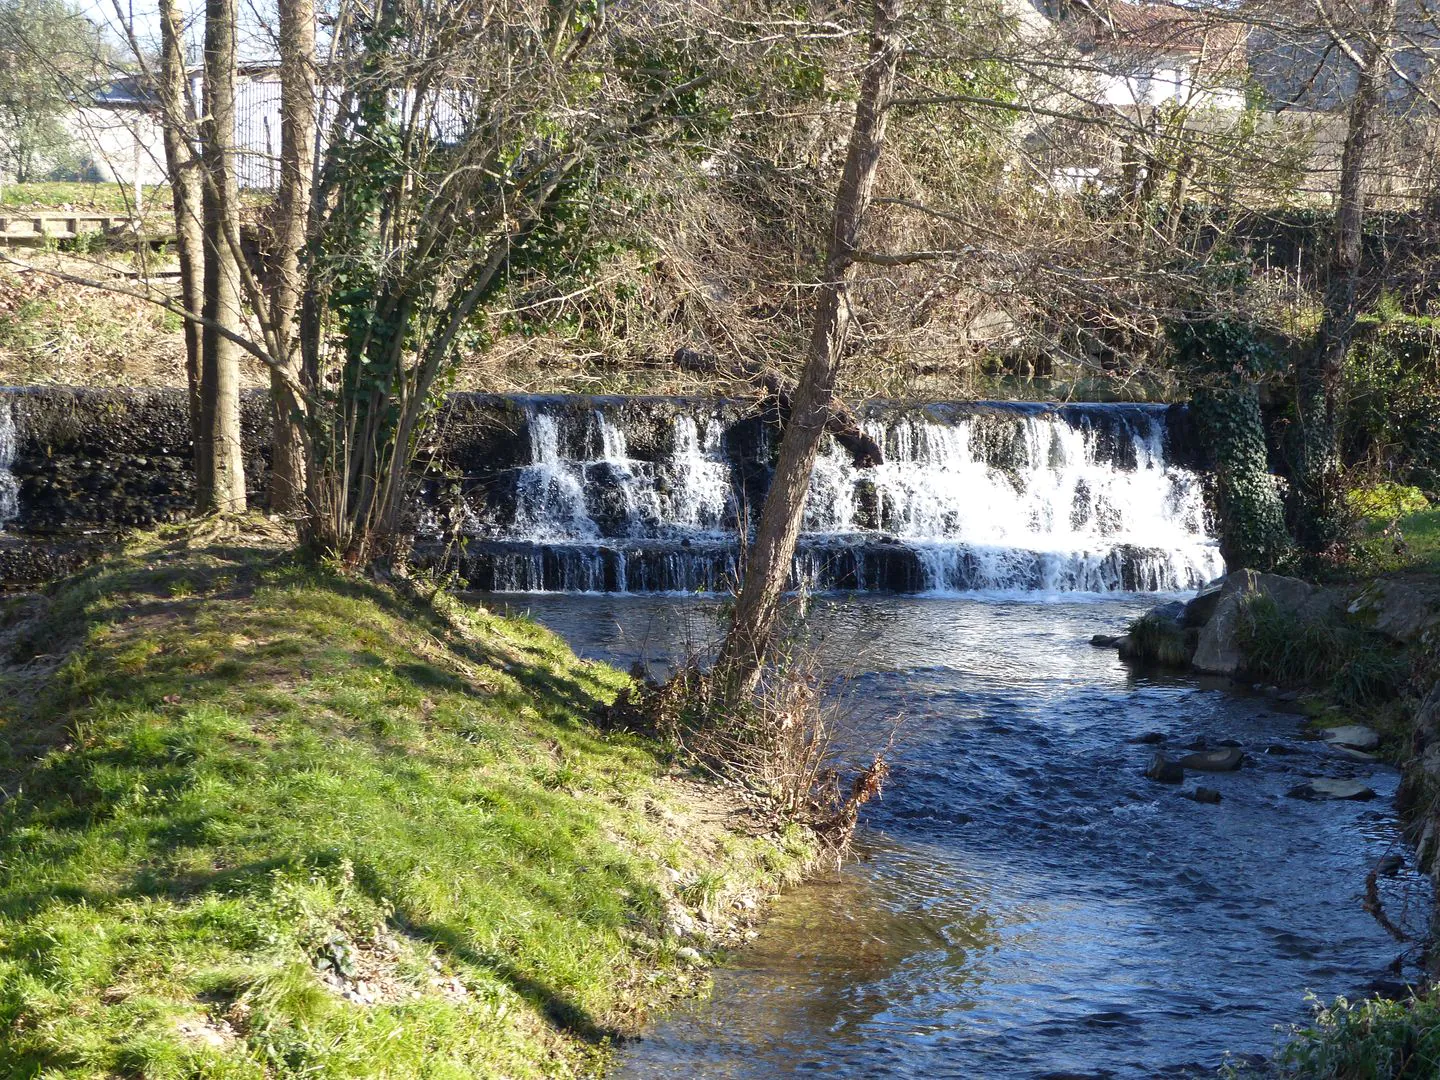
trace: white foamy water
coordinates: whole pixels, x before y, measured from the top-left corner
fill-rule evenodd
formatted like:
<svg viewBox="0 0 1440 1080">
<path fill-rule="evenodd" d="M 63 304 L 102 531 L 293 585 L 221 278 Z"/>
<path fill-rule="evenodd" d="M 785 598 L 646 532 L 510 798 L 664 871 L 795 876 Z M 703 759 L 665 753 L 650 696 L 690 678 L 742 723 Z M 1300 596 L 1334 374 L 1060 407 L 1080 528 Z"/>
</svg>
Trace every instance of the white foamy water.
<svg viewBox="0 0 1440 1080">
<path fill-rule="evenodd" d="M 11 402 L 0 398 L 0 531 L 4 528 L 5 523 L 16 518 L 19 513 L 19 489 L 18 482 L 12 471 L 17 451 L 17 435 Z"/>
<path fill-rule="evenodd" d="M 625 432 L 600 411 L 590 411 L 583 420 L 584 430 L 565 431 L 562 426 L 577 424 L 573 418 L 531 409 L 528 416 L 532 461 L 519 472 L 514 533 L 506 538 L 565 543 L 592 542 L 604 538 L 679 538 L 691 535 L 722 538 L 734 514 L 730 467 L 723 457 L 721 428 L 709 418 L 679 416 L 675 422 L 674 449 L 667 462 L 653 463 L 631 459 Z"/>
<path fill-rule="evenodd" d="M 795 574 L 819 587 L 943 592 L 987 590 L 1043 592 L 1171 591 L 1193 588 L 1222 574 L 1225 566 L 1208 528 L 1201 476 L 1166 460 L 1164 411 L 1143 406 L 1071 411 L 980 410 L 951 420 L 898 410 L 866 421 L 866 432 L 884 448 L 884 464 L 858 469 L 844 448 L 828 443 L 812 476 Z M 488 535 L 512 546 L 496 559 L 496 588 L 592 591 L 716 589 L 733 569 L 733 544 L 742 498 L 738 472 L 720 416 L 701 407 L 674 412 L 659 455 L 646 428 L 647 451 L 633 458 L 624 423 L 601 406 L 580 410 L 538 402 L 528 410 L 530 462 L 518 469 L 510 521 Z M 548 545 L 548 552 L 514 547 L 518 544 Z M 763 444 L 751 458 L 766 459 Z"/>
<path fill-rule="evenodd" d="M 909 543 L 919 554 L 936 590 L 963 579 L 967 588 L 1036 588 L 1048 591 L 1102 591 L 1117 588 L 1111 565 L 1118 548 L 1146 549 L 1135 555 L 1141 590 L 1158 591 L 1207 581 L 1225 572 L 1217 545 L 1208 534 L 1201 476 L 1166 463 L 1163 421 L 1145 413 L 1128 422 L 1128 447 L 1102 449 L 1102 431 L 1072 425 L 1052 413 L 1015 418 L 1018 429 L 998 462 L 976 453 L 979 418 L 965 418 L 949 425 L 910 417 L 866 423 L 866 432 L 887 451 L 883 465 L 857 470 L 842 447 L 832 445 L 819 462 L 812 479 L 805 523 L 807 533 L 840 535 L 877 531 Z M 1115 461 L 1117 448 L 1135 463 L 1128 468 Z"/>
</svg>

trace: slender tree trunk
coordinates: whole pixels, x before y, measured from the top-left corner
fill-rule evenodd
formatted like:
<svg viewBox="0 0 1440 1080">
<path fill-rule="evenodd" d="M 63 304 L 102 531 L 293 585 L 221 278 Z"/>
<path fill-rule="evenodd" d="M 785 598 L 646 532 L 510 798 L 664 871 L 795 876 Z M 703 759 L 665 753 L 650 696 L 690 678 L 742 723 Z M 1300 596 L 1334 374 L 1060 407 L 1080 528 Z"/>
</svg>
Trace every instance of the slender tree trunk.
<svg viewBox="0 0 1440 1080">
<path fill-rule="evenodd" d="M 836 377 L 850 322 L 848 283 L 855 259 L 857 237 L 871 198 L 884 140 L 888 104 L 902 50 L 896 29 L 901 12 L 901 0 L 875 0 L 869 58 L 857 97 L 856 118 L 838 191 L 822 280 L 816 296 L 813 329 L 805 364 L 782 439 L 777 466 L 748 557 L 745 576 L 717 669 L 717 679 L 728 695 L 734 698 L 754 690 L 769 653 L 798 538 L 809 483 L 821 439 L 832 416 Z"/>
<path fill-rule="evenodd" d="M 194 150 L 193 116 L 188 91 L 181 24 L 174 0 L 159 0 L 161 39 L 160 75 L 157 90 L 160 101 L 164 151 L 172 192 L 181 288 L 181 302 L 185 309 L 197 316 L 202 313 L 204 264 L 200 165 Z M 197 449 L 196 465 L 199 469 L 201 332 L 199 323 L 186 319 L 184 326 L 191 435 Z"/>
<path fill-rule="evenodd" d="M 208 321 L 202 329 L 201 413 L 197 507 L 200 511 L 243 512 L 246 508 L 239 406 L 239 346 L 220 331 L 222 327 L 238 334 L 242 331 L 240 277 L 234 254 L 225 234 L 238 235 L 238 194 L 234 163 L 235 95 L 237 72 L 235 0 L 205 0 L 205 115 L 202 128 L 202 159 L 205 170 L 203 201 L 205 275 L 203 313 Z"/>
<path fill-rule="evenodd" d="M 1349 114 L 1347 134 L 1342 153 L 1338 203 L 1324 299 L 1324 310 L 1314 349 L 1302 361 L 1297 377 L 1297 408 L 1301 437 L 1297 485 L 1297 540 L 1308 551 L 1319 552 L 1337 538 L 1342 523 L 1337 404 L 1344 364 L 1352 339 L 1358 310 L 1357 281 L 1362 255 L 1366 171 L 1372 130 L 1383 107 L 1397 0 L 1373 0 L 1369 32 Z"/>
<path fill-rule="evenodd" d="M 308 233 L 318 106 L 314 0 L 278 0 L 281 95 L 281 131 L 280 184 L 274 218 L 270 311 L 276 337 L 284 352 L 282 359 L 292 377 L 298 380 L 301 370 L 297 320 L 302 283 L 300 260 Z M 283 376 L 272 371 L 272 460 L 268 499 L 271 511 L 294 516 L 303 508 L 305 485 L 305 454 L 298 402 Z"/>
</svg>

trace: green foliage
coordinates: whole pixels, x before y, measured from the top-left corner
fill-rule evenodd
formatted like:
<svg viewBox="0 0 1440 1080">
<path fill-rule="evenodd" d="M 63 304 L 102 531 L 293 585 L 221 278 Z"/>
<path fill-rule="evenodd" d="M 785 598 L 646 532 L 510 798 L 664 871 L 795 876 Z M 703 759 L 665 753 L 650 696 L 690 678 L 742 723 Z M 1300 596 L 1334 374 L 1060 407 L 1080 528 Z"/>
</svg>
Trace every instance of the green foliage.
<svg viewBox="0 0 1440 1080">
<path fill-rule="evenodd" d="M 692 903 L 723 912 L 742 886 L 769 890 L 808 856 L 801 837 L 719 837 L 694 816 L 653 745 L 635 736 L 597 733 L 585 713 L 629 681 L 613 668 L 582 661 L 534 622 L 501 618 L 438 593 L 432 600 L 293 564 L 277 554 L 170 530 L 58 588 L 25 638 L 29 652 L 79 646 L 28 705 L 21 676 L 0 667 L 0 781 L 8 793 L 0 818 L 0 1075 L 63 1077 L 540 1077 L 590 1072 L 612 1037 L 694 978 L 665 931 L 670 907 Z"/>
<path fill-rule="evenodd" d="M 1267 444 L 1255 381 L 1277 366 L 1276 350 L 1247 322 L 1229 317 L 1179 320 L 1168 329 L 1178 361 L 1193 389 L 1191 404 L 1204 443 L 1212 448 L 1216 470 L 1222 553 L 1230 566 L 1270 570 L 1286 557 L 1291 547 L 1278 492 L 1269 468 Z"/>
<path fill-rule="evenodd" d="M 1269 473 L 1267 448 L 1258 397 L 1252 386 L 1242 389 L 1199 389 L 1191 399 L 1199 428 L 1215 455 L 1222 552 L 1229 566 L 1267 570 L 1274 568 L 1288 555 L 1291 546 L 1274 477 Z"/>
<path fill-rule="evenodd" d="M 1428 1080 L 1440 1073 L 1440 999 L 1433 993 L 1400 1001 L 1376 999 L 1352 1003 L 1341 997 L 1328 1006 L 1314 1000 L 1315 1016 L 1311 1026 L 1300 1030 L 1280 1054 L 1277 1063 L 1290 1075 L 1321 1080 Z"/>
<path fill-rule="evenodd" d="M 1363 518 L 1389 520 L 1431 509 L 1431 502 L 1418 488 L 1385 481 L 1361 487 L 1349 489 L 1346 494 L 1347 501 L 1354 512 Z"/>
<path fill-rule="evenodd" d="M 1342 449 L 1347 461 L 1389 474 L 1402 483 L 1417 486 L 1433 494 L 1440 494 L 1440 331 L 1431 320 L 1381 311 L 1378 317 L 1362 322 L 1345 364 L 1341 411 Z"/>
<path fill-rule="evenodd" d="M 1166 327 L 1176 361 L 1193 383 L 1228 388 L 1245 385 L 1275 371 L 1279 365 L 1279 357 L 1275 348 L 1257 326 L 1242 315 L 1203 314 L 1171 320 Z M 1226 264 L 1222 264 L 1214 273 L 1224 273 Z"/>
<path fill-rule="evenodd" d="M 1411 669 L 1406 654 L 1377 633 L 1341 622 L 1299 618 L 1278 608 L 1268 597 L 1258 596 L 1248 600 L 1238 635 L 1248 671 L 1278 685 L 1324 689 L 1337 704 L 1355 707 L 1379 706 L 1395 699 L 1405 691 Z"/>
<path fill-rule="evenodd" d="M 54 172 L 73 172 L 79 164 L 79 153 L 63 122 L 72 94 L 84 90 L 99 69 L 102 57 L 99 30 L 91 21 L 60 0 L 0 0 L 0 179 L 9 177 L 21 182 L 41 179 Z"/>
</svg>

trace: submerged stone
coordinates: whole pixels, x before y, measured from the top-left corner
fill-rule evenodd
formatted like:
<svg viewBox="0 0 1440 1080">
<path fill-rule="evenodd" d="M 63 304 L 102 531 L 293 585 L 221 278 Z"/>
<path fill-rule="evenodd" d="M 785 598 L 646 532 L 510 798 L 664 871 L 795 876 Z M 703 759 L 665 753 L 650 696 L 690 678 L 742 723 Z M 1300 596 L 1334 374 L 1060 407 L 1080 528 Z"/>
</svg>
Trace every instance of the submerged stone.
<svg viewBox="0 0 1440 1080">
<path fill-rule="evenodd" d="M 1169 760 L 1166 754 L 1162 751 L 1156 753 L 1145 773 L 1146 778 L 1157 782 L 1169 784 L 1178 784 L 1184 782 L 1184 770 L 1180 765 Z"/>
<path fill-rule="evenodd" d="M 1346 725 L 1322 730 L 1326 742 L 1334 746 L 1360 751 L 1371 751 L 1378 747 L 1381 741 L 1379 733 L 1365 725 Z"/>
<path fill-rule="evenodd" d="M 1347 800 L 1362 801 L 1376 798 L 1376 792 L 1366 785 L 1358 781 L 1334 779 L 1315 779 L 1292 788 L 1286 793 L 1290 797 L 1316 801 L 1335 800 Z"/>
<path fill-rule="evenodd" d="M 1240 768 L 1244 759 L 1244 752 L 1239 747 L 1227 747 L 1215 750 L 1208 750 L 1189 754 L 1179 760 L 1178 764 L 1184 769 L 1206 772 L 1225 772 L 1234 771 Z"/>
</svg>

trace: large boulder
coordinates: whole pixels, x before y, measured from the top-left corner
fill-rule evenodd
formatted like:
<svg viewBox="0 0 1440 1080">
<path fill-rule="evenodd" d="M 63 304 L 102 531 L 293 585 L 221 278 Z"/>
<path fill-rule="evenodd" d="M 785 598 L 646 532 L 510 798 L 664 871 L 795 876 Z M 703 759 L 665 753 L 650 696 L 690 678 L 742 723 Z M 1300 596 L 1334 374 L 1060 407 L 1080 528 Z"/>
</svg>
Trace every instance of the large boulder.
<svg viewBox="0 0 1440 1080">
<path fill-rule="evenodd" d="M 1429 581 L 1382 578 L 1371 582 L 1349 606 L 1348 613 L 1370 621 L 1372 628 L 1402 644 L 1431 641 L 1440 625 L 1440 587 Z"/>
<path fill-rule="evenodd" d="M 1178 622 L 1183 618 L 1188 606 L 1185 601 L 1176 600 L 1160 604 L 1154 607 L 1147 612 L 1145 617 L 1155 619 Z"/>
<path fill-rule="evenodd" d="M 1233 675 L 1239 671 L 1243 662 L 1238 636 L 1244 604 L 1253 597 L 1266 596 L 1283 612 L 1302 618 L 1322 616 L 1333 601 L 1322 591 L 1299 579 L 1249 570 L 1241 570 L 1228 575 L 1213 587 L 1208 587 L 1187 606 L 1185 621 L 1193 626 L 1200 616 L 1205 615 L 1192 661 L 1194 667 L 1203 673 Z"/>
</svg>

